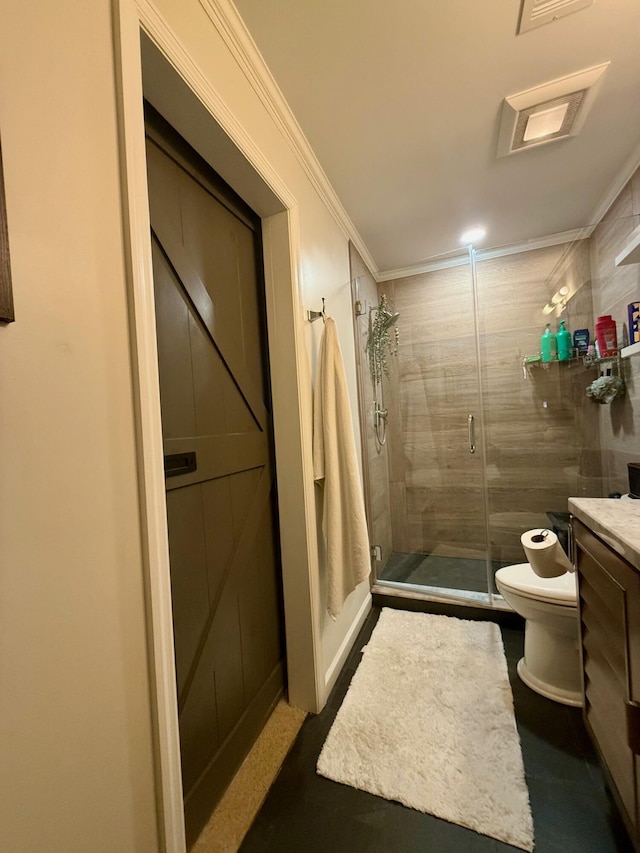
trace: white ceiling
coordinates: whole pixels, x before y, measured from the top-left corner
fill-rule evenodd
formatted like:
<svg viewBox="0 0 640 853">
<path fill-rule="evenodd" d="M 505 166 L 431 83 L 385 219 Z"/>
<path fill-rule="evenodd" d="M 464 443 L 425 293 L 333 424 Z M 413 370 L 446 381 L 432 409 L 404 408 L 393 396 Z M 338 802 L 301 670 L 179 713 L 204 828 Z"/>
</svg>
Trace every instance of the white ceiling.
<svg viewBox="0 0 640 853">
<path fill-rule="evenodd" d="M 328 177 L 381 272 L 411 267 L 456 249 L 463 228 L 481 222 L 489 233 L 478 249 L 520 244 L 593 224 L 640 159 L 640 2 L 636 0 L 595 0 L 592 6 L 518 36 L 519 0 L 233 0 Z M 499 117 L 504 97 L 606 61 L 611 62 L 580 135 L 501 158 L 496 157 Z"/>
</svg>

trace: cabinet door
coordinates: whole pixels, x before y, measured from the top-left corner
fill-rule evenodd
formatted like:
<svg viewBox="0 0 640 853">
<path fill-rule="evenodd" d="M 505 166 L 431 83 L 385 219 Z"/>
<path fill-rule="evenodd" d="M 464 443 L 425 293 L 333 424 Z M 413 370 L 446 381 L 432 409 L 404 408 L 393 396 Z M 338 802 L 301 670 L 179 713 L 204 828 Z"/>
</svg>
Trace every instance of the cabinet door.
<svg viewBox="0 0 640 853">
<path fill-rule="evenodd" d="M 585 704 L 584 711 L 585 721 L 611 779 L 617 799 L 637 847 L 639 820 L 636 787 L 640 768 L 639 761 L 631 746 L 638 739 L 633 730 L 636 713 L 630 705 L 640 701 L 640 573 L 582 525 L 574 521 L 579 579 L 579 598 Z"/>
</svg>

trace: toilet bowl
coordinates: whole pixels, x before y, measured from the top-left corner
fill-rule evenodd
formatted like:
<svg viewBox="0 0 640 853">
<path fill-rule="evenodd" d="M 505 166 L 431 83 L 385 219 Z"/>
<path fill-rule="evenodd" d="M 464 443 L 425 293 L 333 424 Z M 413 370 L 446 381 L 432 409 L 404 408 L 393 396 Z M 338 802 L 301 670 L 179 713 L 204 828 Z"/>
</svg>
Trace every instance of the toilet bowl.
<svg viewBox="0 0 640 853">
<path fill-rule="evenodd" d="M 525 619 L 525 633 L 524 656 L 518 663 L 517 670 L 522 681 L 539 694 L 565 705 L 578 706 L 583 705 L 579 641 L 576 576 L 572 571 L 553 578 L 543 578 L 536 575 L 528 562 L 504 567 L 496 571 L 495 578 L 498 590 L 510 606 Z"/>
</svg>

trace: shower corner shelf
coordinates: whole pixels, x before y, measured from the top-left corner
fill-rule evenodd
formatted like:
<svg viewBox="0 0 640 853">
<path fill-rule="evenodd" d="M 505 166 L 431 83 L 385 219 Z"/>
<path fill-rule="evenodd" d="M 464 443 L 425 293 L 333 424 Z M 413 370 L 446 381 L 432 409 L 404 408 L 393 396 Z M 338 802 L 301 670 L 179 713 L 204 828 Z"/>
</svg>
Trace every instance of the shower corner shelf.
<svg viewBox="0 0 640 853">
<path fill-rule="evenodd" d="M 574 364 L 582 365 L 585 367 L 590 367 L 608 364 L 617 364 L 619 368 L 622 357 L 623 359 L 640 352 L 640 344 L 634 344 L 619 351 L 614 355 L 606 357 L 591 357 L 587 355 L 575 356 L 569 359 L 562 360 L 556 359 L 552 361 L 543 362 L 541 356 L 525 356 L 522 360 L 522 366 L 526 379 L 526 373 L 527 367 L 532 366 L 542 367 L 547 371 L 551 365 L 558 364 L 562 364 L 570 366 Z"/>
</svg>

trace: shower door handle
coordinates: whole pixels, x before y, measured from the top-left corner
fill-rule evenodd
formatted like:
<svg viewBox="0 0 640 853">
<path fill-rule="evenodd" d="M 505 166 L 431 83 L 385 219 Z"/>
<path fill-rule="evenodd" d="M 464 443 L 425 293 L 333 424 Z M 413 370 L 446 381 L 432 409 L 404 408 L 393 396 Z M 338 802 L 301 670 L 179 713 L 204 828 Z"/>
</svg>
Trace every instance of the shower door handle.
<svg viewBox="0 0 640 853">
<path fill-rule="evenodd" d="M 470 454 L 474 454 L 476 449 L 475 436 L 475 427 L 474 416 L 470 413 L 468 416 L 468 440 L 469 450 Z"/>
</svg>

